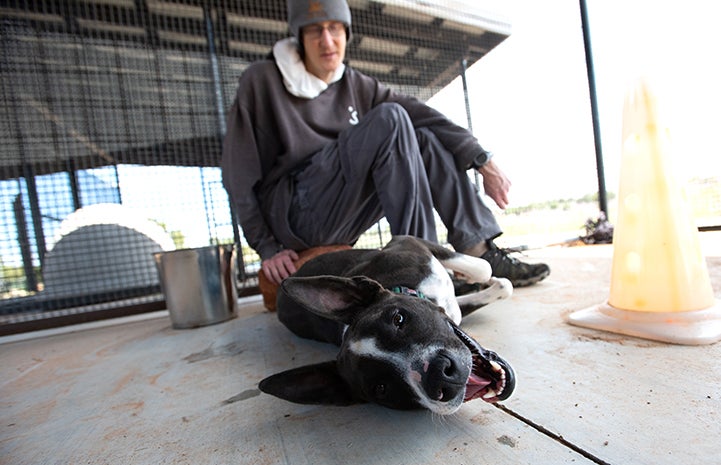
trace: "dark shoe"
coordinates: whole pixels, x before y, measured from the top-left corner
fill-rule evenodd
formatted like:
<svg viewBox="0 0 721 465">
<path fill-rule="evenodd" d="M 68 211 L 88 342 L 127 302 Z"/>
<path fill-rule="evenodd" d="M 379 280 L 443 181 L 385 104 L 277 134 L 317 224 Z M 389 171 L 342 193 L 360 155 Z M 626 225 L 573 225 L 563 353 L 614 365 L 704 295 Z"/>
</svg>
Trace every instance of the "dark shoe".
<svg viewBox="0 0 721 465">
<path fill-rule="evenodd" d="M 496 245 L 489 241 L 489 250 L 480 257 L 490 263 L 493 276 L 505 278 L 509 279 L 514 287 L 522 287 L 534 284 L 546 278 L 550 273 L 550 268 L 544 263 L 532 264 L 524 263 L 509 255 L 509 252 L 503 249 L 499 249 Z"/>
</svg>

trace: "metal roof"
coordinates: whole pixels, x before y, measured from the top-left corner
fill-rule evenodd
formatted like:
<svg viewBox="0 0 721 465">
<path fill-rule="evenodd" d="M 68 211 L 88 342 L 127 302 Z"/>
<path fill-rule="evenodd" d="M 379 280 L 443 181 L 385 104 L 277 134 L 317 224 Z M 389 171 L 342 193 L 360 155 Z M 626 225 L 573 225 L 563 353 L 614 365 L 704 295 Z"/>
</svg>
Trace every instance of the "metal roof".
<svg viewBox="0 0 721 465">
<path fill-rule="evenodd" d="M 288 35 L 285 0 L 178 0 L 168 1 L 142 0 L 5 1 L 0 9 L 0 24 L 4 50 L 0 56 L 0 76 L 4 110 L 0 128 L 0 179 L 20 177 L 28 167 L 36 174 L 122 163 L 216 166 L 219 158 L 223 112 L 231 102 L 238 75 L 253 61 L 266 56 L 275 42 Z M 483 2 L 471 4 L 459 1 L 351 0 L 353 38 L 346 53 L 352 66 L 392 86 L 425 100 L 460 74 L 462 59 L 470 66 L 503 41 L 510 33 L 510 23 L 500 15 L 482 9 Z"/>
</svg>

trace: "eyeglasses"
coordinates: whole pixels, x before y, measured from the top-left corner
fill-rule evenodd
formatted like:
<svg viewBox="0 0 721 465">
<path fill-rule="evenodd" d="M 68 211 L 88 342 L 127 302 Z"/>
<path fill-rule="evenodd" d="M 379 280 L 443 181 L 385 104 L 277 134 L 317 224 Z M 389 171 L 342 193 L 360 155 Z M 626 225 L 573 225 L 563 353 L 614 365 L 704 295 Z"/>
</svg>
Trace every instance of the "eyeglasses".
<svg viewBox="0 0 721 465">
<path fill-rule="evenodd" d="M 332 22 L 326 26 L 321 25 L 317 24 L 306 26 L 302 29 L 303 36 L 311 40 L 316 40 L 321 38 L 324 30 L 328 30 L 329 34 L 334 38 L 337 38 L 341 36 L 341 34 L 345 34 L 345 25 L 340 22 Z"/>
</svg>

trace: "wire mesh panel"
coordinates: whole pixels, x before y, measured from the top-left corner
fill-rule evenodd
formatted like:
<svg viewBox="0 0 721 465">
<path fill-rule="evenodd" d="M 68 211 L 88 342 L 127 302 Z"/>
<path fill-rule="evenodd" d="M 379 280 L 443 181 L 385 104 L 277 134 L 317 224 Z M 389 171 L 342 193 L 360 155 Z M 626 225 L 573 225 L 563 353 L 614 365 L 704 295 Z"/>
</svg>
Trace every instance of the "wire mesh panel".
<svg viewBox="0 0 721 465">
<path fill-rule="evenodd" d="M 276 41 L 288 35 L 285 0 L 172 0 L 111 0 L 17 1 L 0 5 L 0 89 L 3 107 L 0 117 L 0 318 L 6 323 L 34 321 L 41 317 L 86 314 L 101 317 L 117 307 L 149 310 L 163 304 L 151 254 L 162 251 L 236 242 L 242 251 L 243 278 L 239 288 L 253 292 L 259 260 L 233 225 L 228 197 L 222 186 L 219 165 L 227 109 L 232 101 L 237 79 L 251 62 L 267 56 Z M 347 50 L 352 65 L 392 86 L 425 100 L 459 74 L 461 61 L 475 62 L 509 35 L 509 25 L 502 19 L 478 14 L 455 2 L 421 2 L 356 0 L 349 2 L 353 15 L 353 38 Z M 363 237 L 362 245 L 379 246 L 390 238 L 382 222 Z"/>
</svg>

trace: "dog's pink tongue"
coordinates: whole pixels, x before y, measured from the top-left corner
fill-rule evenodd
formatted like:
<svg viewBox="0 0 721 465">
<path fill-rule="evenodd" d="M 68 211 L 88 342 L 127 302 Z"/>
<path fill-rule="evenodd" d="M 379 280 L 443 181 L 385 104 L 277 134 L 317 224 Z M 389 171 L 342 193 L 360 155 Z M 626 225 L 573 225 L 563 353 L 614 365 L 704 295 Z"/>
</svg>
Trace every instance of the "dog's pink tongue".
<svg viewBox="0 0 721 465">
<path fill-rule="evenodd" d="M 469 401 L 482 396 L 483 391 L 487 386 L 491 384 L 491 381 L 480 377 L 473 373 L 471 373 L 467 382 L 465 394 L 464 401 Z"/>
</svg>

